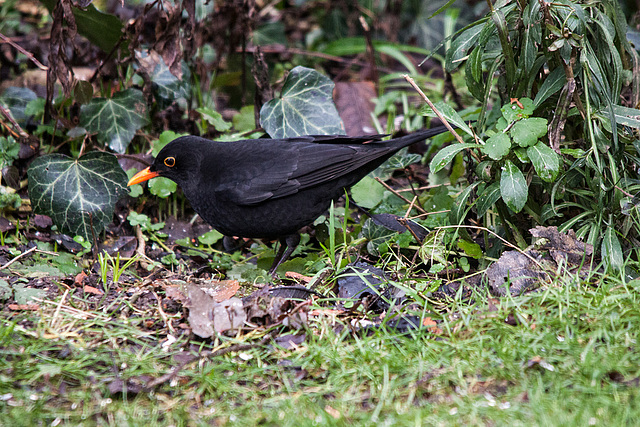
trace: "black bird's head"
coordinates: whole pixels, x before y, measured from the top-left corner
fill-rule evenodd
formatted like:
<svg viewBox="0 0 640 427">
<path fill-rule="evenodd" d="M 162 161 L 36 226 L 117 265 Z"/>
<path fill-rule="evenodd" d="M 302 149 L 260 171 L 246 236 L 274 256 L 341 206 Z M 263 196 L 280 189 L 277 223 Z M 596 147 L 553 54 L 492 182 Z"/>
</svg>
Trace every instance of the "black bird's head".
<svg viewBox="0 0 640 427">
<path fill-rule="evenodd" d="M 200 180 L 197 179 L 200 168 L 200 164 L 201 152 L 203 145 L 199 138 L 188 136 L 175 139 L 164 147 L 158 154 L 151 166 L 139 172 L 129 180 L 128 186 L 141 183 L 150 179 L 157 177 L 164 177 L 172 180 L 178 184 L 182 188 L 195 184 Z"/>
</svg>

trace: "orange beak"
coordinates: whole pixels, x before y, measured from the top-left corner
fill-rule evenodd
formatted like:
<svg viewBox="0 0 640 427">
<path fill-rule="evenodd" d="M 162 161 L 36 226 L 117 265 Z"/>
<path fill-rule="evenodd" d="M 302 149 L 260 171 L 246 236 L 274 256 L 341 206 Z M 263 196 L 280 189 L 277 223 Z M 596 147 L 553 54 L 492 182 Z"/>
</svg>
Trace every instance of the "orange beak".
<svg viewBox="0 0 640 427">
<path fill-rule="evenodd" d="M 127 185 L 130 186 L 144 182 L 152 178 L 157 177 L 159 176 L 159 172 L 151 172 L 149 167 L 139 172 L 130 179 Z"/>
</svg>

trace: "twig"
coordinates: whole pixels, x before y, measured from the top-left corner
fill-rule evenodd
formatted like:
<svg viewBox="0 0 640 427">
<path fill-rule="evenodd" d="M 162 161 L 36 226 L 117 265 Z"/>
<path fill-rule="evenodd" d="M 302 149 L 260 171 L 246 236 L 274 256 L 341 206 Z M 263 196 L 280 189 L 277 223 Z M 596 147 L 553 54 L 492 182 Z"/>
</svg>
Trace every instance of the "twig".
<svg viewBox="0 0 640 427">
<path fill-rule="evenodd" d="M 7 109 L 0 105 L 0 113 L 16 130 L 11 129 L 8 125 L 3 122 L 1 122 L 6 129 L 10 132 L 16 137 L 28 138 L 29 136 L 20 126 L 13 118 Z"/>
<path fill-rule="evenodd" d="M 448 122 L 442 114 L 438 111 L 433 103 L 429 99 L 426 95 L 415 82 L 416 81 L 407 74 L 402 75 L 416 91 L 420 94 L 423 99 L 429 106 L 433 110 L 436 115 L 442 122 L 448 130 L 452 133 L 459 143 L 464 143 L 462 138 L 453 128 Z"/>
<path fill-rule="evenodd" d="M 2 266 L 1 265 L 0 270 L 2 270 L 8 267 L 15 262 L 20 259 L 35 251 L 36 251 L 37 247 L 35 246 L 30 249 L 15 257 L 11 260 Z"/>
<path fill-rule="evenodd" d="M 428 212 L 426 213 L 410 217 L 406 218 L 410 220 L 418 219 L 432 215 L 444 213 L 447 213 L 451 211 L 449 208 L 448 210 L 444 210 Z"/>
<path fill-rule="evenodd" d="M 143 259 L 139 261 L 141 266 L 146 269 L 150 264 L 143 260 L 147 257 L 145 252 L 146 246 L 146 242 L 144 238 L 142 230 L 140 225 L 135 225 L 135 231 L 136 237 L 138 241 L 138 245 L 136 251 L 136 253 Z"/>
<path fill-rule="evenodd" d="M 408 224 L 409 220 L 405 217 L 401 217 L 403 218 L 397 218 L 398 223 L 399 223 L 407 229 L 410 233 L 418 244 L 421 245 L 423 244 L 423 240 L 419 238 L 419 237 L 413 229 Z M 418 251 L 415 252 L 418 253 Z"/>
<path fill-rule="evenodd" d="M 371 69 L 372 77 L 375 87 L 377 93 L 379 89 L 379 77 L 375 59 L 375 49 L 373 43 L 371 34 L 371 30 L 369 26 L 362 14 L 359 18 L 359 21 L 364 31 L 365 38 L 367 49 L 367 54 Z M 358 2 L 354 1 L 357 7 Z"/>
<path fill-rule="evenodd" d="M 70 290 L 70 288 L 67 288 L 64 293 L 58 305 L 50 323 L 52 329 L 56 329 L 57 328 L 58 318 L 63 305 Z"/>
<path fill-rule="evenodd" d="M 634 198 L 634 196 L 628 192 L 621 188 L 617 185 L 613 186 L 620 191 L 626 196 L 632 198 Z"/>
<path fill-rule="evenodd" d="M 424 100 L 434 112 L 441 121 L 450 132 L 456 139 L 460 143 L 464 143 L 464 141 L 460 135 L 456 132 L 455 132 L 451 126 L 441 113 L 438 111 L 434 105 L 419 87 L 415 82 L 409 75 L 405 74 L 404 77 L 417 92 L 421 95 Z M 469 151 L 470 155 L 479 162 L 481 160 L 476 153 L 472 151 Z M 478 138 L 474 135 L 476 142 Z"/>
<path fill-rule="evenodd" d="M 0 34 L 0 39 L 12 46 L 25 56 L 39 68 L 44 71 L 48 71 L 48 67 L 39 62 L 31 53 L 27 51 L 23 48 L 1 33 Z"/>
<path fill-rule="evenodd" d="M 171 323 L 171 321 L 168 317 L 166 313 L 164 311 L 161 306 L 161 301 L 159 297 L 155 291 L 151 291 L 156 299 L 158 303 L 158 311 L 160 315 L 165 323 L 167 327 L 172 334 L 175 334 L 175 329 Z"/>
<path fill-rule="evenodd" d="M 395 195 L 400 198 L 404 201 L 409 204 L 413 203 L 408 199 L 403 196 L 384 182 L 378 177 L 376 177 L 375 180 L 382 184 L 384 187 L 390 191 Z M 427 212 L 419 206 L 415 206 L 416 209 L 420 212 L 424 214 L 428 213 Z"/>
</svg>

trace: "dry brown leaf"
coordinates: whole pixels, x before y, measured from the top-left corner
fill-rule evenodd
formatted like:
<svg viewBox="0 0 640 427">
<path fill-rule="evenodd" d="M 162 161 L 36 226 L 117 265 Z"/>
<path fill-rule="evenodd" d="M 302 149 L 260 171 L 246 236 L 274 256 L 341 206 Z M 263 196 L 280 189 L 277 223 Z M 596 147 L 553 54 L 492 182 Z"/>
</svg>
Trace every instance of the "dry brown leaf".
<svg viewBox="0 0 640 427">
<path fill-rule="evenodd" d="M 87 293 L 98 295 L 103 295 L 104 293 L 104 292 L 94 287 L 87 285 L 86 284 L 83 288 L 84 292 Z"/>
</svg>

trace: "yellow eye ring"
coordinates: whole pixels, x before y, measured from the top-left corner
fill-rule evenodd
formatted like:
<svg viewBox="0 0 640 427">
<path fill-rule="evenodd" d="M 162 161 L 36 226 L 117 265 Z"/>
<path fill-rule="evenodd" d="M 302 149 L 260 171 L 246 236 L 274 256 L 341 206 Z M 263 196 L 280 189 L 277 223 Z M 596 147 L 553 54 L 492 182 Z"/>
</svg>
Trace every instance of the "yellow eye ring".
<svg viewBox="0 0 640 427">
<path fill-rule="evenodd" d="M 176 162 L 174 157 L 168 157 L 164 159 L 164 164 L 168 167 L 174 167 Z"/>
</svg>

